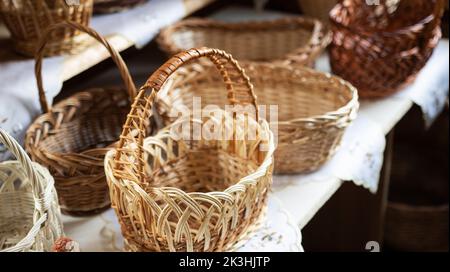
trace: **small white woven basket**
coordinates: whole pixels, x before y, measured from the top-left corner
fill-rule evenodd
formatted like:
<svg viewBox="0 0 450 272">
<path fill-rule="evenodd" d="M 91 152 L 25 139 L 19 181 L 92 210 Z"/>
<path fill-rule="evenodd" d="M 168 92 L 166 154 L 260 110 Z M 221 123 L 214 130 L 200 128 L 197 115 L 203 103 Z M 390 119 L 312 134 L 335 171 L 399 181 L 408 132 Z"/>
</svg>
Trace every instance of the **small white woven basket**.
<svg viewBox="0 0 450 272">
<path fill-rule="evenodd" d="M 60 211 L 54 186 L 54 180 L 46 168 L 32 162 L 28 156 L 16 140 L 7 134 L 4 130 L 0 129 L 0 144 L 3 144 L 18 159 L 15 161 L 6 161 L 0 163 L 0 252 L 43 251 L 52 251 L 52 247 L 56 239 L 63 236 L 63 230 L 60 218 Z"/>
</svg>

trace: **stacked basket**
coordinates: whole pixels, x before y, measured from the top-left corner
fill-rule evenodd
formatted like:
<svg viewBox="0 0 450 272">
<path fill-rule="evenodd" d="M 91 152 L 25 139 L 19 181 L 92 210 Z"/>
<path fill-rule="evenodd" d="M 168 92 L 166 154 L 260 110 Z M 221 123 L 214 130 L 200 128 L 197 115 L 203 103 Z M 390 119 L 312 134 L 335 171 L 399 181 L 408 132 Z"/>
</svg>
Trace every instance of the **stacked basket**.
<svg viewBox="0 0 450 272">
<path fill-rule="evenodd" d="M 333 32 L 333 40 L 330 52 L 331 65 L 334 73 L 349 81 L 357 87 L 361 97 L 370 98 L 383 97 L 394 93 L 413 80 L 418 72 L 422 69 L 431 55 L 441 36 L 440 23 L 444 8 L 444 0 L 403 0 L 397 1 L 381 0 L 379 5 L 368 5 L 365 0 L 343 0 L 330 12 Z"/>
</svg>

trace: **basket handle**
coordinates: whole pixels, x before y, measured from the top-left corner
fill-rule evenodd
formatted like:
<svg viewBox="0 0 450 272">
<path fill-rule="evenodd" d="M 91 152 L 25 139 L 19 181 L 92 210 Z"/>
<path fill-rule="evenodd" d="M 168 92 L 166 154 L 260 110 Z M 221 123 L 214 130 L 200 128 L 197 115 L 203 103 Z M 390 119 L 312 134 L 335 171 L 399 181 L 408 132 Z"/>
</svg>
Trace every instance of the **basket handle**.
<svg viewBox="0 0 450 272">
<path fill-rule="evenodd" d="M 3 143 L 6 148 L 12 153 L 21 164 L 24 170 L 26 175 L 29 179 L 31 184 L 33 193 L 35 198 L 38 199 L 42 198 L 43 194 L 43 188 L 38 179 L 38 175 L 35 170 L 29 157 L 27 154 L 17 141 L 4 130 L 0 128 L 0 143 Z"/>
<path fill-rule="evenodd" d="M 137 170 L 141 179 L 146 177 L 143 171 L 145 164 L 143 142 L 146 135 L 146 128 L 150 125 L 148 121 L 152 110 L 152 105 L 158 92 L 171 75 L 179 68 L 191 61 L 205 57 L 212 61 L 220 73 L 226 85 L 229 100 L 233 105 L 240 104 L 250 104 L 255 107 L 256 119 L 258 121 L 258 114 L 256 96 L 249 78 L 233 57 L 229 54 L 221 50 L 203 47 L 198 49 L 192 49 L 177 54 L 160 67 L 157 71 L 152 74 L 145 84 L 141 88 L 135 99 L 131 110 L 123 127 L 115 157 L 115 169 L 118 170 L 124 165 L 128 165 L 131 163 L 122 161 L 121 160 L 122 155 L 128 154 L 137 157 L 138 161 L 132 164 L 137 166 Z M 134 149 L 130 149 L 130 145 L 137 145 L 137 155 Z M 152 90 L 147 96 L 147 90 Z M 230 76 L 233 76 L 233 81 Z"/>
<path fill-rule="evenodd" d="M 43 85 L 42 74 L 42 65 L 44 54 L 44 50 L 48 40 L 50 40 L 52 32 L 62 28 L 71 28 L 78 30 L 87 34 L 102 44 L 109 52 L 113 60 L 119 69 L 122 78 L 129 95 L 133 99 L 136 95 L 136 88 L 132 79 L 129 71 L 125 63 L 117 50 L 112 47 L 109 42 L 93 29 L 75 22 L 67 21 L 55 24 L 47 28 L 44 34 L 38 43 L 38 44 L 35 56 L 36 61 L 35 68 L 35 72 L 39 94 L 39 98 L 43 113 L 48 113 L 51 109 L 47 102 Z"/>
</svg>

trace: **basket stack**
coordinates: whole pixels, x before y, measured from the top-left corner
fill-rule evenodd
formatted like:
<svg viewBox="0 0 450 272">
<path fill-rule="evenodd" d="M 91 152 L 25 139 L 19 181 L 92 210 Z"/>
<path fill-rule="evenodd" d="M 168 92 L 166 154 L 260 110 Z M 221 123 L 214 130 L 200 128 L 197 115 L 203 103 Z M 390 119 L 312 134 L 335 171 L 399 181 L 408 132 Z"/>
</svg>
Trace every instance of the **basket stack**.
<svg viewBox="0 0 450 272">
<path fill-rule="evenodd" d="M 36 45 L 41 38 L 46 28 L 53 24 L 68 20 L 87 26 L 89 23 L 93 10 L 93 0 L 79 0 L 79 5 L 70 5 L 64 0 L 2 0 L 0 3 L 0 15 L 10 32 L 15 51 L 26 56 L 34 56 L 36 49 Z M 76 53 L 81 49 L 84 42 L 84 36 L 80 35 L 79 31 L 72 29 L 61 29 L 48 36 L 47 46 L 44 51 L 44 56 L 52 56 L 70 53 Z"/>
<path fill-rule="evenodd" d="M 339 147 L 345 129 L 356 117 L 359 106 L 357 91 L 352 85 L 339 78 L 303 67 L 294 68 L 281 65 L 257 65 L 246 67 L 246 71 L 253 83 L 260 105 L 265 107 L 267 120 L 275 117 L 279 120 L 270 123 L 272 130 L 278 131 L 278 144 L 275 154 L 275 173 L 306 173 L 316 170 L 331 158 Z M 211 105 L 226 106 L 228 101 L 216 91 L 220 88 L 220 79 L 216 74 L 214 67 L 191 65 L 177 72 L 172 78 L 170 88 L 166 88 L 158 95 L 156 103 L 157 110 L 166 125 L 175 122 L 174 114 L 170 111 L 179 111 L 184 107 L 192 109 L 194 97 L 201 97 L 202 106 Z M 274 113 L 270 108 L 274 106 L 278 107 Z"/>
<path fill-rule="evenodd" d="M 379 5 L 367 5 L 365 0 L 342 0 L 330 13 L 333 32 L 333 40 L 330 51 L 330 59 L 333 72 L 352 83 L 358 90 L 361 97 L 368 98 L 384 97 L 394 93 L 415 79 L 416 75 L 423 67 L 429 59 L 441 36 L 440 23 L 444 8 L 444 0 L 401 0 L 397 1 L 381 0 Z"/>
<path fill-rule="evenodd" d="M 94 0 L 94 12 L 97 13 L 113 13 L 123 11 L 144 3 L 148 1 L 149 0 Z"/>
<path fill-rule="evenodd" d="M 229 249 L 251 229 L 260 218 L 265 207 L 272 180 L 273 154 L 274 148 L 273 136 L 266 121 L 257 122 L 252 118 L 248 118 L 248 126 L 235 126 L 236 117 L 221 110 L 222 116 L 210 115 L 198 118 L 189 113 L 167 128 L 162 130 L 156 136 L 146 138 L 145 128 L 148 124 L 155 97 L 160 90 L 170 86 L 172 74 L 186 65 L 200 58 L 209 59 L 217 69 L 216 73 L 222 76 L 230 104 L 248 106 L 255 111 L 256 99 L 249 79 L 234 59 L 222 50 L 203 48 L 183 52 L 173 57 L 154 73 L 143 87 L 136 98 L 124 127 L 119 145 L 105 157 L 105 167 L 111 193 L 112 205 L 117 214 L 128 249 L 132 251 L 224 251 Z M 193 128 L 199 125 L 204 129 L 207 124 L 220 127 L 222 132 L 226 131 L 232 138 L 208 138 L 207 129 L 200 139 L 192 138 Z M 185 128 L 180 138 L 174 132 L 177 127 Z M 253 128 L 255 133 L 250 135 Z"/>
<path fill-rule="evenodd" d="M 103 165 L 104 155 L 118 139 L 121 131 L 121 126 L 125 120 L 135 94 L 135 87 L 128 70 L 118 52 L 103 38 L 93 30 L 73 22 L 65 22 L 50 27 L 43 36 L 38 46 L 38 52 L 36 56 L 36 74 L 41 106 L 44 114 L 37 118 L 29 128 L 26 134 L 25 146 L 32 158 L 47 167 L 55 178 L 61 208 L 64 213 L 72 215 L 88 215 L 98 213 L 110 207 L 108 187 L 105 178 Z M 41 72 L 43 54 L 47 39 L 53 32 L 68 28 L 76 29 L 89 35 L 101 43 L 109 52 L 118 67 L 126 88 L 119 88 L 115 87 L 90 89 L 76 94 L 62 101 L 51 108 L 48 104 L 45 95 Z"/>
<path fill-rule="evenodd" d="M 0 128 L 0 144 L 3 144 L 17 159 L 17 161 L 7 161 L 0 163 L 0 252 L 39 251 L 52 251 L 52 247 L 55 241 L 63 235 L 63 231 L 56 191 L 54 187 L 54 180 L 46 168 L 32 162 L 25 152 L 16 141 L 3 130 Z"/>
<path fill-rule="evenodd" d="M 196 48 L 204 46 L 225 50 L 231 54 L 243 64 L 250 62 L 255 63 L 275 63 L 285 65 L 298 65 L 313 66 L 316 58 L 320 55 L 331 40 L 331 35 L 327 27 L 318 20 L 300 17 L 288 17 L 269 21 L 236 23 L 230 23 L 204 19 L 188 19 L 172 25 L 161 31 L 158 41 L 161 48 L 170 55 L 192 48 Z"/>
</svg>

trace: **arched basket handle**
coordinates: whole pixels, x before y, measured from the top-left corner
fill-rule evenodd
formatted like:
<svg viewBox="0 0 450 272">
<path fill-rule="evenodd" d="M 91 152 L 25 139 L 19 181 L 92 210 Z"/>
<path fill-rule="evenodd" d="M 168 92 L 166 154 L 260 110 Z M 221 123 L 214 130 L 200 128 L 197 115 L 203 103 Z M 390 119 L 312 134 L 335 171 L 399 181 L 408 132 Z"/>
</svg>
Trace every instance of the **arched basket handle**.
<svg viewBox="0 0 450 272">
<path fill-rule="evenodd" d="M 17 141 L 4 130 L 0 128 L 0 142 L 16 157 L 17 161 L 19 161 L 23 168 L 27 177 L 29 178 L 31 184 L 34 197 L 38 199 L 42 198 L 44 193 L 43 191 L 44 189 L 42 185 L 39 181 L 38 176 L 29 156 L 27 154 Z"/>
<path fill-rule="evenodd" d="M 131 110 L 123 127 L 115 157 L 115 172 L 120 171 L 125 165 L 130 166 L 130 163 L 141 180 L 145 178 L 144 168 L 145 164 L 143 143 L 149 123 L 149 118 L 151 114 L 154 101 L 157 94 L 167 80 L 177 69 L 194 60 L 205 58 L 209 59 L 213 63 L 220 73 L 226 86 L 229 102 L 233 105 L 251 105 L 255 108 L 256 120 L 258 120 L 258 114 L 256 96 L 249 78 L 233 57 L 229 54 L 221 50 L 208 48 L 204 47 L 199 49 L 192 49 L 180 53 L 174 56 L 164 64 L 155 72 L 151 76 L 140 90 L 135 99 Z M 132 157 L 138 160 L 134 162 L 127 161 L 126 157 Z"/>
<path fill-rule="evenodd" d="M 125 86 L 131 99 L 133 99 L 136 95 L 136 88 L 129 71 L 125 63 L 117 50 L 112 47 L 107 40 L 94 30 L 90 28 L 75 22 L 68 21 L 56 24 L 55 24 L 46 29 L 44 34 L 38 44 L 35 56 L 36 63 L 35 66 L 35 72 L 39 94 L 40 104 L 44 113 L 48 113 L 51 109 L 47 102 L 43 85 L 42 72 L 42 65 L 44 54 L 44 50 L 48 40 L 50 40 L 51 34 L 55 31 L 62 28 L 72 28 L 87 34 L 102 44 L 108 51 L 119 70 Z"/>
</svg>

